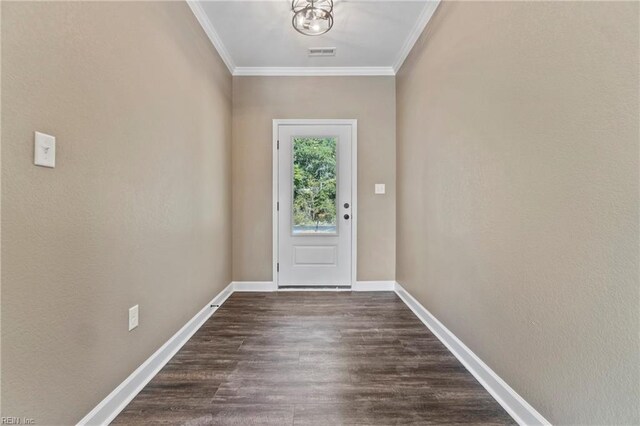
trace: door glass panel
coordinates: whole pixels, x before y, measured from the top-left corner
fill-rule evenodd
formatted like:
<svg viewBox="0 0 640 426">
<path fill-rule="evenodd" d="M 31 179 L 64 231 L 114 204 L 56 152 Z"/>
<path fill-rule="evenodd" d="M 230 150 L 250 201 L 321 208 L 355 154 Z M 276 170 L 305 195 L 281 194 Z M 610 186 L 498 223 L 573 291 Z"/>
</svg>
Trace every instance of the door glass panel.
<svg viewBox="0 0 640 426">
<path fill-rule="evenodd" d="M 292 230 L 293 234 L 337 234 L 336 207 L 336 137 L 293 137 L 293 211 Z"/>
</svg>

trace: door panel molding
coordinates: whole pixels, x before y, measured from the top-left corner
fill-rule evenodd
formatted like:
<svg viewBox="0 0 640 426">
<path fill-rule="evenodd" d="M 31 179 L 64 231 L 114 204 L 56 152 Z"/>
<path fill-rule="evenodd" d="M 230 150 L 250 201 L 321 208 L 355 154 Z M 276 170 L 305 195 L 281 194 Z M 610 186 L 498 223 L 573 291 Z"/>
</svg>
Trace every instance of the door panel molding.
<svg viewBox="0 0 640 426">
<path fill-rule="evenodd" d="M 302 245 L 298 246 L 293 246 L 293 252 L 294 256 L 293 263 L 296 265 L 336 265 L 337 261 L 337 246 L 334 245 L 330 246 L 311 246 Z"/>
<path fill-rule="evenodd" d="M 279 193 L 279 155 L 278 148 L 279 126 L 301 126 L 308 125 L 312 126 L 325 125 L 348 125 L 351 129 L 351 204 L 350 208 L 351 214 L 351 278 L 350 283 L 353 289 L 357 279 L 357 198 L 357 119 L 273 119 L 272 128 L 272 273 L 274 286 L 278 288 L 279 280 L 278 261 L 279 239 L 279 209 L 289 207 L 278 205 Z"/>
</svg>

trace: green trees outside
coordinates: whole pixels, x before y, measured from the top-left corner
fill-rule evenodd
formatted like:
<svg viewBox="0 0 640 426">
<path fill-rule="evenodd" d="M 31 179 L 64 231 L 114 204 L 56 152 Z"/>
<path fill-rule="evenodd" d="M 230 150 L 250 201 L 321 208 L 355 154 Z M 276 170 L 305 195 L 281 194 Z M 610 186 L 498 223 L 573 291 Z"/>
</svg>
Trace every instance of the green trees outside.
<svg viewBox="0 0 640 426">
<path fill-rule="evenodd" d="M 318 231 L 320 227 L 335 226 L 336 222 L 336 138 L 295 138 L 293 146 L 294 162 L 293 179 L 294 183 L 293 206 L 294 227 Z"/>
</svg>

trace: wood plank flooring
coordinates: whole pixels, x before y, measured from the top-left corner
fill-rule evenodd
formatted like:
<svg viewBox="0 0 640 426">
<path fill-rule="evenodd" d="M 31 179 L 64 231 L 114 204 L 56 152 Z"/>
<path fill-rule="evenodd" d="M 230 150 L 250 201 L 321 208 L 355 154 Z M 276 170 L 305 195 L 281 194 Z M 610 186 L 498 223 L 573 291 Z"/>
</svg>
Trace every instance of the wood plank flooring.
<svg viewBox="0 0 640 426">
<path fill-rule="evenodd" d="M 115 420 L 114 424 L 250 425 L 254 424 L 295 425 L 462 424 L 516 424 L 506 413 L 393 292 L 281 292 L 277 293 L 234 293 Z"/>
</svg>

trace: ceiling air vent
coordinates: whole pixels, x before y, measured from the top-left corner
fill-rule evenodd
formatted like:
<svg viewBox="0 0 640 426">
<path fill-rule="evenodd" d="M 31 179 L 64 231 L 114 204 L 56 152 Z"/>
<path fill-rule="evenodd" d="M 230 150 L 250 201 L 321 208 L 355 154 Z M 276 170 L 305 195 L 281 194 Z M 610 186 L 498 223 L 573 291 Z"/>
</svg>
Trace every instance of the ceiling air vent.
<svg viewBox="0 0 640 426">
<path fill-rule="evenodd" d="M 308 51 L 308 56 L 312 57 L 327 56 L 335 56 L 336 48 L 334 47 L 325 47 L 323 48 L 309 48 Z"/>
</svg>

